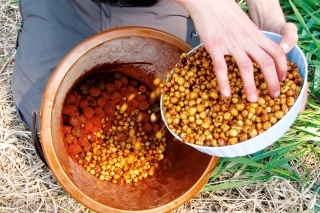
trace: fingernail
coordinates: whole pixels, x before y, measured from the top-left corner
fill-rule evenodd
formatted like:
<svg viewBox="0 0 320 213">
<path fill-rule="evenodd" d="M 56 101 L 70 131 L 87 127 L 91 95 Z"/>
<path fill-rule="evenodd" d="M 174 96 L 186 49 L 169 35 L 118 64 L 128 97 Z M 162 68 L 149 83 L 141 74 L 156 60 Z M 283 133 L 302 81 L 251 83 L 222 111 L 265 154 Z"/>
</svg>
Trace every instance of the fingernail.
<svg viewBox="0 0 320 213">
<path fill-rule="evenodd" d="M 223 91 L 222 89 L 222 95 L 225 97 L 229 97 L 230 95 L 230 91 L 228 89 L 224 89 Z"/>
<path fill-rule="evenodd" d="M 281 79 L 281 81 L 284 81 L 286 79 L 286 75 L 282 77 L 284 78 Z"/>
<path fill-rule="evenodd" d="M 289 45 L 286 43 L 281 43 L 280 45 L 283 49 L 286 54 L 289 49 Z"/>
<path fill-rule="evenodd" d="M 274 93 L 274 97 L 279 97 L 280 95 L 280 91 L 279 90 Z"/>
<path fill-rule="evenodd" d="M 256 102 L 258 98 L 256 94 L 254 94 L 250 96 L 249 99 L 250 102 Z"/>
</svg>

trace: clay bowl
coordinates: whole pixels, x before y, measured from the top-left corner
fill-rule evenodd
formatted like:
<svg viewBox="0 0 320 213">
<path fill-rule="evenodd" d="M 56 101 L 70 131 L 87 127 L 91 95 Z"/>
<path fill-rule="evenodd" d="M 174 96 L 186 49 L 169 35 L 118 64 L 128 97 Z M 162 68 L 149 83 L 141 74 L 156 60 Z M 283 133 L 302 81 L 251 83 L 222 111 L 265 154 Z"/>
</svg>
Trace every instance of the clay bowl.
<svg viewBox="0 0 320 213">
<path fill-rule="evenodd" d="M 128 27 L 106 31 L 89 38 L 73 49 L 59 64 L 52 75 L 44 92 L 40 118 L 40 134 L 41 144 L 46 161 L 53 174 L 65 191 L 83 205 L 96 212 L 169 212 L 177 208 L 196 195 L 207 182 L 219 159 L 219 158 L 205 154 L 176 140 L 170 133 L 167 139 L 168 142 L 164 158 L 154 175 L 136 183 L 121 185 L 99 180 L 87 172 L 70 157 L 63 143 L 63 136 L 61 132 L 61 125 L 62 109 L 66 95 L 72 86 L 76 84 L 78 80 L 89 73 L 92 68 L 102 66 L 116 66 L 118 70 L 130 70 L 127 74 L 151 84 L 156 75 L 164 78 L 166 71 L 171 70 L 182 52 L 187 52 L 191 49 L 187 44 L 175 37 L 166 33 L 152 29 L 137 27 Z"/>
</svg>

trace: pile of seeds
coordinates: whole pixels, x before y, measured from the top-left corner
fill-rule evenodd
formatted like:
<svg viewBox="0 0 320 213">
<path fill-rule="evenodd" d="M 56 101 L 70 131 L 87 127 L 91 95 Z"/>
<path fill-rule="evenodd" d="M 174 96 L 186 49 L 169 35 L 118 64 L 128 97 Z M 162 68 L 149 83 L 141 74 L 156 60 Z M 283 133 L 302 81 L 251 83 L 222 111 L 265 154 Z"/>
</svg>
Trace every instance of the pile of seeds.
<svg viewBox="0 0 320 213">
<path fill-rule="evenodd" d="M 217 79 L 214 72 L 211 58 L 203 45 L 188 56 L 184 52 L 180 57 L 180 61 L 173 69 L 172 73 L 167 74 L 167 82 L 158 84 L 164 99 L 162 107 L 167 125 L 175 134 L 179 135 L 184 142 L 205 146 L 210 146 L 214 147 L 230 145 L 245 141 L 258 135 L 267 130 L 283 117 L 294 104 L 301 90 L 303 81 L 296 64 L 287 60 L 288 68 L 286 79 L 280 83 L 281 89 L 281 95 L 277 98 L 271 98 L 265 81 L 262 73 L 258 65 L 254 62 L 254 77 L 259 97 L 257 102 L 251 103 L 247 101 L 240 75 L 240 72 L 234 58 L 230 56 L 225 57 L 228 68 L 228 74 L 231 90 L 231 97 L 227 98 L 222 96 L 217 85 Z"/>
<path fill-rule="evenodd" d="M 143 84 L 128 76 L 119 72 L 108 74 L 103 74 L 95 75 L 79 83 L 70 93 L 66 99 L 62 114 L 63 120 L 62 131 L 64 135 L 64 142 L 68 151 L 75 160 L 84 167 L 87 171 L 101 180 L 110 181 L 114 183 L 129 183 L 136 182 L 154 174 L 155 170 L 159 165 L 159 161 L 163 160 L 166 144 L 166 140 L 163 121 L 161 121 L 159 112 L 154 112 L 150 109 L 159 108 L 157 100 L 149 97 L 154 93 Z"/>
</svg>

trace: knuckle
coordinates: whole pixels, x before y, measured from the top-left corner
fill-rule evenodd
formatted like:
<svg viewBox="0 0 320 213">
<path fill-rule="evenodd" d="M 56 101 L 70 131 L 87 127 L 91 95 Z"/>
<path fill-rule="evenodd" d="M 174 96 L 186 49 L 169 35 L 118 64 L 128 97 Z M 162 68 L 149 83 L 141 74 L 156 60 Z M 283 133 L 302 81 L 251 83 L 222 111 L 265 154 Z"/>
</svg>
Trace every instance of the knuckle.
<svg viewBox="0 0 320 213">
<path fill-rule="evenodd" d="M 260 66 L 262 67 L 269 68 L 275 67 L 274 61 L 270 56 L 266 55 L 263 57 L 262 58 Z"/>
<path fill-rule="evenodd" d="M 297 28 L 296 24 L 292 23 L 287 23 L 289 29 L 293 31 L 293 32 L 297 32 L 298 30 L 298 26 Z"/>
<path fill-rule="evenodd" d="M 240 60 L 239 61 L 238 65 L 241 71 L 242 69 L 244 72 L 248 72 L 253 70 L 253 65 L 252 61 L 248 58 L 243 58 Z"/>
<path fill-rule="evenodd" d="M 284 50 L 283 49 L 280 45 L 277 45 L 275 49 L 274 47 L 275 52 L 274 50 L 274 57 L 279 58 L 284 56 L 285 54 Z"/>
<path fill-rule="evenodd" d="M 223 61 L 215 61 L 213 65 L 214 67 L 214 69 L 217 73 L 217 75 L 221 74 L 221 72 L 227 72 L 227 67 L 225 62 Z"/>
</svg>

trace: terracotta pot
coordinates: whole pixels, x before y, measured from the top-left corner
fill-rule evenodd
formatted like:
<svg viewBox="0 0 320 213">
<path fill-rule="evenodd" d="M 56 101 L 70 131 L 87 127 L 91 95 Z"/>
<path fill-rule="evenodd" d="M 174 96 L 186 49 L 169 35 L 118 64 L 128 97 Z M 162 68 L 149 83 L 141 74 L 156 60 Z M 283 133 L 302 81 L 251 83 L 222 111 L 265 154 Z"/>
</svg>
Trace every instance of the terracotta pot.
<svg viewBox="0 0 320 213">
<path fill-rule="evenodd" d="M 129 65 L 138 71 L 132 74 L 137 78 L 144 79 L 149 85 L 155 76 L 164 76 L 165 72 L 171 69 L 177 61 L 181 52 L 188 52 L 191 48 L 184 42 L 173 36 L 163 32 L 148 28 L 134 27 L 127 27 L 107 31 L 96 35 L 86 40 L 73 49 L 59 64 L 52 75 L 45 90 L 40 115 L 40 134 L 41 144 L 46 161 L 53 174 L 65 191 L 83 205 L 97 212 L 169 212 L 177 208 L 196 195 L 207 182 L 219 159 L 200 152 L 195 149 L 176 140 L 170 134 L 167 139 L 168 143 L 164 158 L 154 175 L 136 183 L 121 185 L 99 180 L 90 174 L 82 167 L 72 160 L 63 144 L 63 136 L 61 132 L 61 113 L 65 98 L 72 86 L 93 68 L 105 64 L 115 64 L 120 70 Z"/>
</svg>

